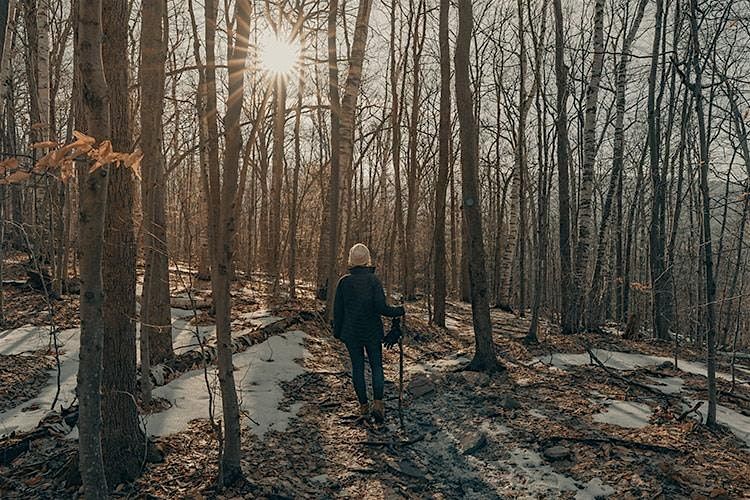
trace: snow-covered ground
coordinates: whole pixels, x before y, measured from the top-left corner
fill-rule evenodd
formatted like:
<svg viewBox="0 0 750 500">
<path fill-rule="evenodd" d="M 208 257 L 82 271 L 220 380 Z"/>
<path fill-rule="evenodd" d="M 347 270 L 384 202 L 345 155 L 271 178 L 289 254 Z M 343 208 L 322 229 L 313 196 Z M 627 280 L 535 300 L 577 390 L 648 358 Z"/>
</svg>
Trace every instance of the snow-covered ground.
<svg viewBox="0 0 750 500">
<path fill-rule="evenodd" d="M 598 349 L 591 349 L 595 356 L 608 367 L 620 370 L 633 370 L 638 368 L 653 367 L 665 362 L 673 362 L 674 358 L 634 353 L 630 353 Z M 578 366 L 590 364 L 591 360 L 588 353 L 575 354 L 559 353 L 555 353 L 537 359 L 547 364 L 560 368 L 564 368 L 568 366 Z M 701 363 L 678 359 L 678 368 L 682 371 L 696 375 L 706 375 L 707 371 L 705 363 Z M 732 380 L 731 374 L 717 371 L 716 376 L 728 381 Z M 748 381 L 738 380 L 743 384 Z"/>
<path fill-rule="evenodd" d="M 235 379 L 243 413 L 250 418 L 249 428 L 261 437 L 269 430 L 285 430 L 289 420 L 300 408 L 301 404 L 294 404 L 289 412 L 278 409 L 284 394 L 279 382 L 289 381 L 304 373 L 304 368 L 296 361 L 306 356 L 304 345 L 305 334 L 299 330 L 271 337 L 263 343 L 250 347 L 247 351 L 234 355 Z M 154 389 L 153 396 L 168 400 L 172 405 L 170 409 L 145 417 L 147 430 L 152 435 L 168 435 L 185 430 L 190 421 L 199 418 L 209 418 L 209 397 L 203 370 L 199 369 L 187 373 L 163 386 Z M 209 379 L 214 395 L 213 407 L 217 415 L 221 413 L 221 401 L 215 369 L 210 369 Z"/>
<path fill-rule="evenodd" d="M 647 425 L 650 417 L 650 410 L 637 403 L 622 401 L 604 402 L 609 406 L 604 412 L 594 416 L 595 421 L 613 424 L 623 427 L 636 428 Z M 673 362 L 673 358 L 634 353 L 630 353 L 597 349 L 591 349 L 595 356 L 609 368 L 623 371 L 656 366 L 665 362 Z M 721 405 L 717 405 L 717 420 L 728 427 L 736 436 L 750 446 L 750 417 Z M 569 367 L 587 365 L 591 363 L 590 354 L 553 353 L 536 359 L 553 369 L 564 370 Z M 650 386 L 666 394 L 679 394 L 683 391 L 684 381 L 679 377 L 652 378 Z M 706 376 L 706 364 L 678 359 L 678 369 L 694 375 Z M 716 376 L 725 380 L 732 381 L 731 374 L 717 371 Z M 688 400 L 684 409 L 692 408 L 698 400 Z M 703 402 L 701 415 L 705 422 L 707 402 Z M 738 383 L 748 383 L 747 380 L 738 379 Z"/>
<path fill-rule="evenodd" d="M 283 428 L 297 408 L 292 408 L 292 412 L 282 412 L 276 407 L 283 396 L 279 383 L 292 379 L 304 371 L 295 360 L 306 356 L 303 344 L 304 333 L 297 331 L 273 337 L 234 356 L 235 372 L 239 396 L 246 414 L 258 424 L 249 426 L 261 435 L 270 429 Z M 185 374 L 163 386 L 154 389 L 154 396 L 164 398 L 172 402 L 172 407 L 164 412 L 148 416 L 147 423 L 149 432 L 156 435 L 165 435 L 183 430 L 191 419 L 208 417 L 208 396 L 202 369 Z M 57 390 L 57 371 L 51 369 L 49 379 L 38 395 L 31 400 L 0 413 L 0 435 L 32 430 L 51 409 Z M 70 329 L 57 333 L 60 352 L 60 392 L 56 408 L 70 405 L 75 399 L 76 379 L 79 365 L 80 329 Z M 0 332 L 0 354 L 6 355 L 28 353 L 40 350 L 46 351 L 51 345 L 49 327 L 25 326 L 19 328 Z M 176 354 L 198 348 L 195 326 L 189 324 L 193 312 L 172 308 L 173 343 Z M 256 311 L 247 318 L 252 326 L 264 326 L 281 320 L 266 311 Z M 198 326 L 197 331 L 202 338 L 211 338 L 215 332 L 215 326 Z M 209 379 L 214 386 L 214 393 L 218 396 L 218 381 L 212 368 Z M 221 410 L 221 400 L 217 397 L 215 405 L 218 414 Z M 248 329 L 241 329 L 236 334 L 246 333 Z"/>
<path fill-rule="evenodd" d="M 20 405 L 0 413 L 0 435 L 16 432 L 23 432 L 35 428 L 41 419 L 49 412 L 57 390 L 57 371 L 52 369 L 47 383 L 36 397 Z M 57 404 L 56 410 L 63 406 L 69 406 L 75 399 L 74 391 L 77 384 L 77 376 L 79 361 L 79 345 L 80 329 L 70 329 L 58 332 L 58 344 L 60 351 L 60 393 Z M 46 350 L 50 345 L 50 331 L 49 327 L 26 326 L 18 328 L 0 332 L 0 354 L 7 355 L 27 353 L 38 350 Z"/>
</svg>

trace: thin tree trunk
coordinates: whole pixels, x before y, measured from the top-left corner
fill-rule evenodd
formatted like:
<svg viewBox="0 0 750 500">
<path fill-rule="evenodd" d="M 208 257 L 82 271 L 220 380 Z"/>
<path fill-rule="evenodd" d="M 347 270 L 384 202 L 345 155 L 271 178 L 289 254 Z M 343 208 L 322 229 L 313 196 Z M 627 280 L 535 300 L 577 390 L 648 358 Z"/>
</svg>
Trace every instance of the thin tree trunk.
<svg viewBox="0 0 750 500">
<path fill-rule="evenodd" d="M 556 133 L 557 145 L 556 149 L 558 174 L 559 222 L 559 243 L 561 276 L 560 285 L 561 307 L 561 332 L 570 333 L 575 330 L 573 305 L 575 298 L 572 286 L 571 230 L 571 211 L 569 177 L 570 170 L 568 160 L 569 149 L 568 134 L 567 102 L 568 98 L 568 69 L 564 60 L 564 33 L 562 4 L 561 0 L 553 0 L 555 20 L 555 68 L 557 95 L 556 102 Z"/>
<path fill-rule="evenodd" d="M 327 248 L 328 254 L 324 260 L 327 275 L 326 288 L 327 316 L 330 321 L 333 317 L 333 309 L 335 293 L 335 282 L 338 278 L 336 264 L 338 249 L 338 240 L 341 156 L 340 152 L 341 134 L 341 103 L 339 92 L 336 31 L 337 27 L 338 0 L 332 0 L 329 5 L 328 20 L 328 53 L 329 75 L 329 91 L 331 130 L 331 143 L 330 172 L 327 201 L 328 205 L 327 231 L 328 239 Z"/>
<path fill-rule="evenodd" d="M 653 332 L 655 337 L 661 339 L 669 339 L 669 317 L 665 314 L 667 306 L 668 283 L 664 279 L 665 262 L 664 257 L 664 243 L 661 233 L 660 215 L 663 211 L 663 206 L 666 202 L 666 180 L 662 179 L 659 162 L 660 158 L 659 143 L 658 114 L 660 110 L 656 108 L 656 82 L 660 48 L 663 11 L 663 0 L 656 0 L 655 32 L 652 50 L 652 58 L 649 76 L 648 113 L 648 132 L 650 168 L 653 201 L 649 229 L 651 283 L 652 293 L 652 310 Z"/>
<path fill-rule="evenodd" d="M 450 0 L 440 0 L 439 32 L 440 54 L 440 93 L 439 138 L 439 159 L 437 183 L 435 189 L 434 248 L 433 270 L 434 274 L 434 302 L 433 321 L 437 326 L 445 327 L 446 276 L 446 245 L 445 236 L 446 196 L 448 181 L 450 154 L 449 145 L 452 139 L 451 134 L 451 101 L 450 82 L 451 78 L 449 34 L 449 18 Z"/>
<path fill-rule="evenodd" d="M 139 71 L 139 80 L 141 84 L 141 109 L 140 113 L 141 131 L 141 147 L 143 151 L 143 166 L 142 199 L 144 215 L 145 274 L 141 304 L 141 345 L 148 341 L 147 352 L 150 356 L 149 365 L 171 358 L 174 354 L 172 347 L 169 271 L 169 260 L 167 244 L 165 194 L 166 178 L 162 148 L 162 117 L 164 108 L 165 74 L 164 70 L 167 48 L 164 20 L 165 5 L 163 1 L 156 1 L 145 2 L 142 7 L 141 50 L 141 65 Z"/>
<path fill-rule="evenodd" d="M 648 0 L 639 0 L 634 19 L 624 39 L 622 47 L 622 53 L 616 67 L 616 111 L 614 137 L 612 170 L 598 232 L 597 247 L 592 284 L 589 297 L 587 328 L 592 329 L 598 328 L 603 319 L 602 300 L 604 285 L 602 276 L 606 249 L 606 234 L 613 203 L 622 175 L 624 160 L 624 122 L 626 106 L 627 71 L 630 58 L 631 47 L 640 26 Z"/>
<path fill-rule="evenodd" d="M 471 87 L 469 66 L 471 35 L 473 28 L 472 0 L 458 0 L 459 26 L 455 54 L 455 79 L 457 106 L 460 126 L 462 176 L 463 211 L 466 219 L 466 236 L 470 253 L 469 264 L 469 277 L 471 294 L 473 325 L 475 336 L 475 355 L 468 368 L 475 370 L 491 372 L 505 368 L 497 359 L 492 338 L 492 327 L 490 317 L 488 291 L 485 264 L 485 256 L 482 227 L 482 219 L 478 177 L 477 127 L 473 111 L 473 97 Z"/>
<path fill-rule="evenodd" d="M 286 85 L 285 75 L 276 75 L 273 82 L 274 88 L 275 107 L 273 124 L 272 172 L 270 198 L 270 227 L 269 242 L 270 250 L 269 259 L 272 284 L 272 293 L 275 297 L 279 291 L 281 256 L 281 235 L 282 227 L 281 199 L 284 171 L 284 156 Z"/>
<path fill-rule="evenodd" d="M 705 317 L 707 333 L 707 346 L 708 410 L 706 423 L 710 426 L 716 426 L 717 397 L 716 378 L 716 329 L 715 310 L 716 288 L 714 275 L 711 230 L 711 204 L 708 178 L 710 158 L 703 97 L 702 80 L 703 69 L 700 62 L 702 56 L 699 36 L 697 0 L 690 0 L 690 18 L 692 53 L 691 63 L 695 74 L 695 81 L 691 83 L 687 82 L 691 87 L 693 93 L 698 124 L 700 161 L 699 169 L 700 181 L 700 189 L 702 200 L 702 222 L 703 240 L 701 244 L 705 277 Z"/>
<path fill-rule="evenodd" d="M 233 371 L 231 327 L 231 303 L 230 288 L 237 212 L 234 205 L 237 199 L 240 154 L 242 143 L 240 123 L 244 93 L 244 81 L 250 25 L 250 5 L 245 2 L 238 2 L 235 8 L 236 32 L 228 47 L 229 75 L 227 110 L 224 117 L 225 147 L 223 170 L 219 172 L 218 151 L 218 135 L 209 134 L 211 145 L 211 158 L 208 178 L 210 214 L 212 218 L 208 227 L 214 227 L 211 248 L 212 293 L 214 301 L 217 335 L 218 373 L 222 398 L 223 422 L 223 445 L 220 463 L 220 481 L 227 486 L 242 477 L 240 445 L 241 441 L 240 413 Z M 208 0 L 205 8 L 206 16 L 207 50 L 206 57 L 207 107 L 206 112 L 210 130 L 215 130 L 215 107 L 216 99 L 215 56 L 216 4 Z"/>
</svg>

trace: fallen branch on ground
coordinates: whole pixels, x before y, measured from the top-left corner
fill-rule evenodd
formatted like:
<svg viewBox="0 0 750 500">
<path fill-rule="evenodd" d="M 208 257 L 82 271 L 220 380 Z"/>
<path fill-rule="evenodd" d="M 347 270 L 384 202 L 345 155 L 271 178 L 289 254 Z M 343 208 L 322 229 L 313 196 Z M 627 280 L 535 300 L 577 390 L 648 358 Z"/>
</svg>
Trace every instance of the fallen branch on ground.
<svg viewBox="0 0 750 500">
<path fill-rule="evenodd" d="M 373 441 L 367 440 L 363 441 L 359 441 L 358 444 L 366 446 L 406 446 L 414 444 L 424 440 L 425 436 L 426 435 L 422 434 L 411 439 L 396 441 Z"/>
<path fill-rule="evenodd" d="M 703 403 L 702 401 L 698 401 L 692 408 L 685 411 L 678 417 L 677 421 L 679 422 L 683 421 L 692 413 L 694 413 L 700 417 L 698 410 L 702 405 Z"/>
<path fill-rule="evenodd" d="M 682 454 L 683 451 L 675 448 L 659 445 L 645 443 L 618 438 L 613 436 L 597 437 L 585 437 L 563 436 L 552 436 L 542 440 L 542 443 L 549 444 L 556 443 L 560 441 L 567 441 L 593 445 L 604 444 L 611 444 L 631 448 L 662 453 Z"/>
<path fill-rule="evenodd" d="M 673 397 L 655 388 L 628 378 L 614 371 L 605 365 L 593 352 L 589 346 L 583 346 L 593 362 L 594 361 L 597 365 L 603 369 L 611 376 L 629 385 L 634 386 L 651 393 L 663 399 L 668 403 L 671 403 Z"/>
</svg>

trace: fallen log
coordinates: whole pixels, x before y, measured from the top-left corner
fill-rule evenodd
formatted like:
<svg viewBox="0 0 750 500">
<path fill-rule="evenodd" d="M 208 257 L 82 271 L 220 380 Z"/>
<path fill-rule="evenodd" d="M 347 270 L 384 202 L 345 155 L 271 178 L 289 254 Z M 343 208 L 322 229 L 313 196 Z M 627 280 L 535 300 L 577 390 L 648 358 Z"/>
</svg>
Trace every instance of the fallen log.
<svg viewBox="0 0 750 500">
<path fill-rule="evenodd" d="M 543 439 L 542 442 L 545 446 L 562 441 L 574 442 L 592 445 L 609 444 L 648 451 L 660 453 L 683 454 L 683 451 L 675 448 L 629 440 L 624 439 L 613 436 L 593 437 L 559 436 L 552 436 Z"/>
<path fill-rule="evenodd" d="M 202 367 L 204 364 L 209 365 L 216 363 L 218 353 L 215 341 L 204 340 L 203 348 L 190 350 L 182 353 L 157 365 L 153 366 L 151 372 L 152 380 L 155 386 L 164 385 L 185 372 Z M 232 338 L 232 354 L 243 352 L 252 346 L 263 342 L 272 336 L 284 333 L 293 326 L 315 318 L 319 313 L 308 311 L 300 311 L 299 313 L 268 325 L 251 330 Z"/>
<path fill-rule="evenodd" d="M 52 413 L 46 416 L 38 425 L 35 429 L 19 435 L 12 435 L 0 440 L 0 465 L 8 465 L 18 457 L 29 450 L 32 442 L 52 435 L 56 433 L 65 433 L 77 425 L 78 415 L 78 406 L 73 406 L 69 408 L 63 408 L 60 413 Z"/>
<path fill-rule="evenodd" d="M 589 346 L 584 346 L 592 361 L 604 370 L 611 376 L 629 385 L 637 387 L 647 392 L 649 392 L 665 400 L 668 404 L 672 402 L 673 397 L 655 388 L 628 378 L 616 372 L 605 365 L 593 352 Z"/>
</svg>

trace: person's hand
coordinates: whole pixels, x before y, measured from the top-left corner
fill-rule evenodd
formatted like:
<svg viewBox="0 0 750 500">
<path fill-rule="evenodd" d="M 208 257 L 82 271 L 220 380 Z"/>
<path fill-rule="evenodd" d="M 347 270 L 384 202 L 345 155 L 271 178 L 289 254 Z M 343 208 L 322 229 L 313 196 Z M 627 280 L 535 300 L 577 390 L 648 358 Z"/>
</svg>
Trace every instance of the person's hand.
<svg viewBox="0 0 750 500">
<path fill-rule="evenodd" d="M 334 326 L 333 321 L 330 321 L 330 326 L 331 330 L 333 333 L 334 338 L 338 340 L 341 340 L 341 337 L 339 331 L 338 333 L 336 329 Z"/>
<path fill-rule="evenodd" d="M 400 318 L 393 318 L 390 330 L 383 340 L 383 344 L 388 350 L 398 343 L 402 335 L 402 332 L 400 322 Z"/>
</svg>

